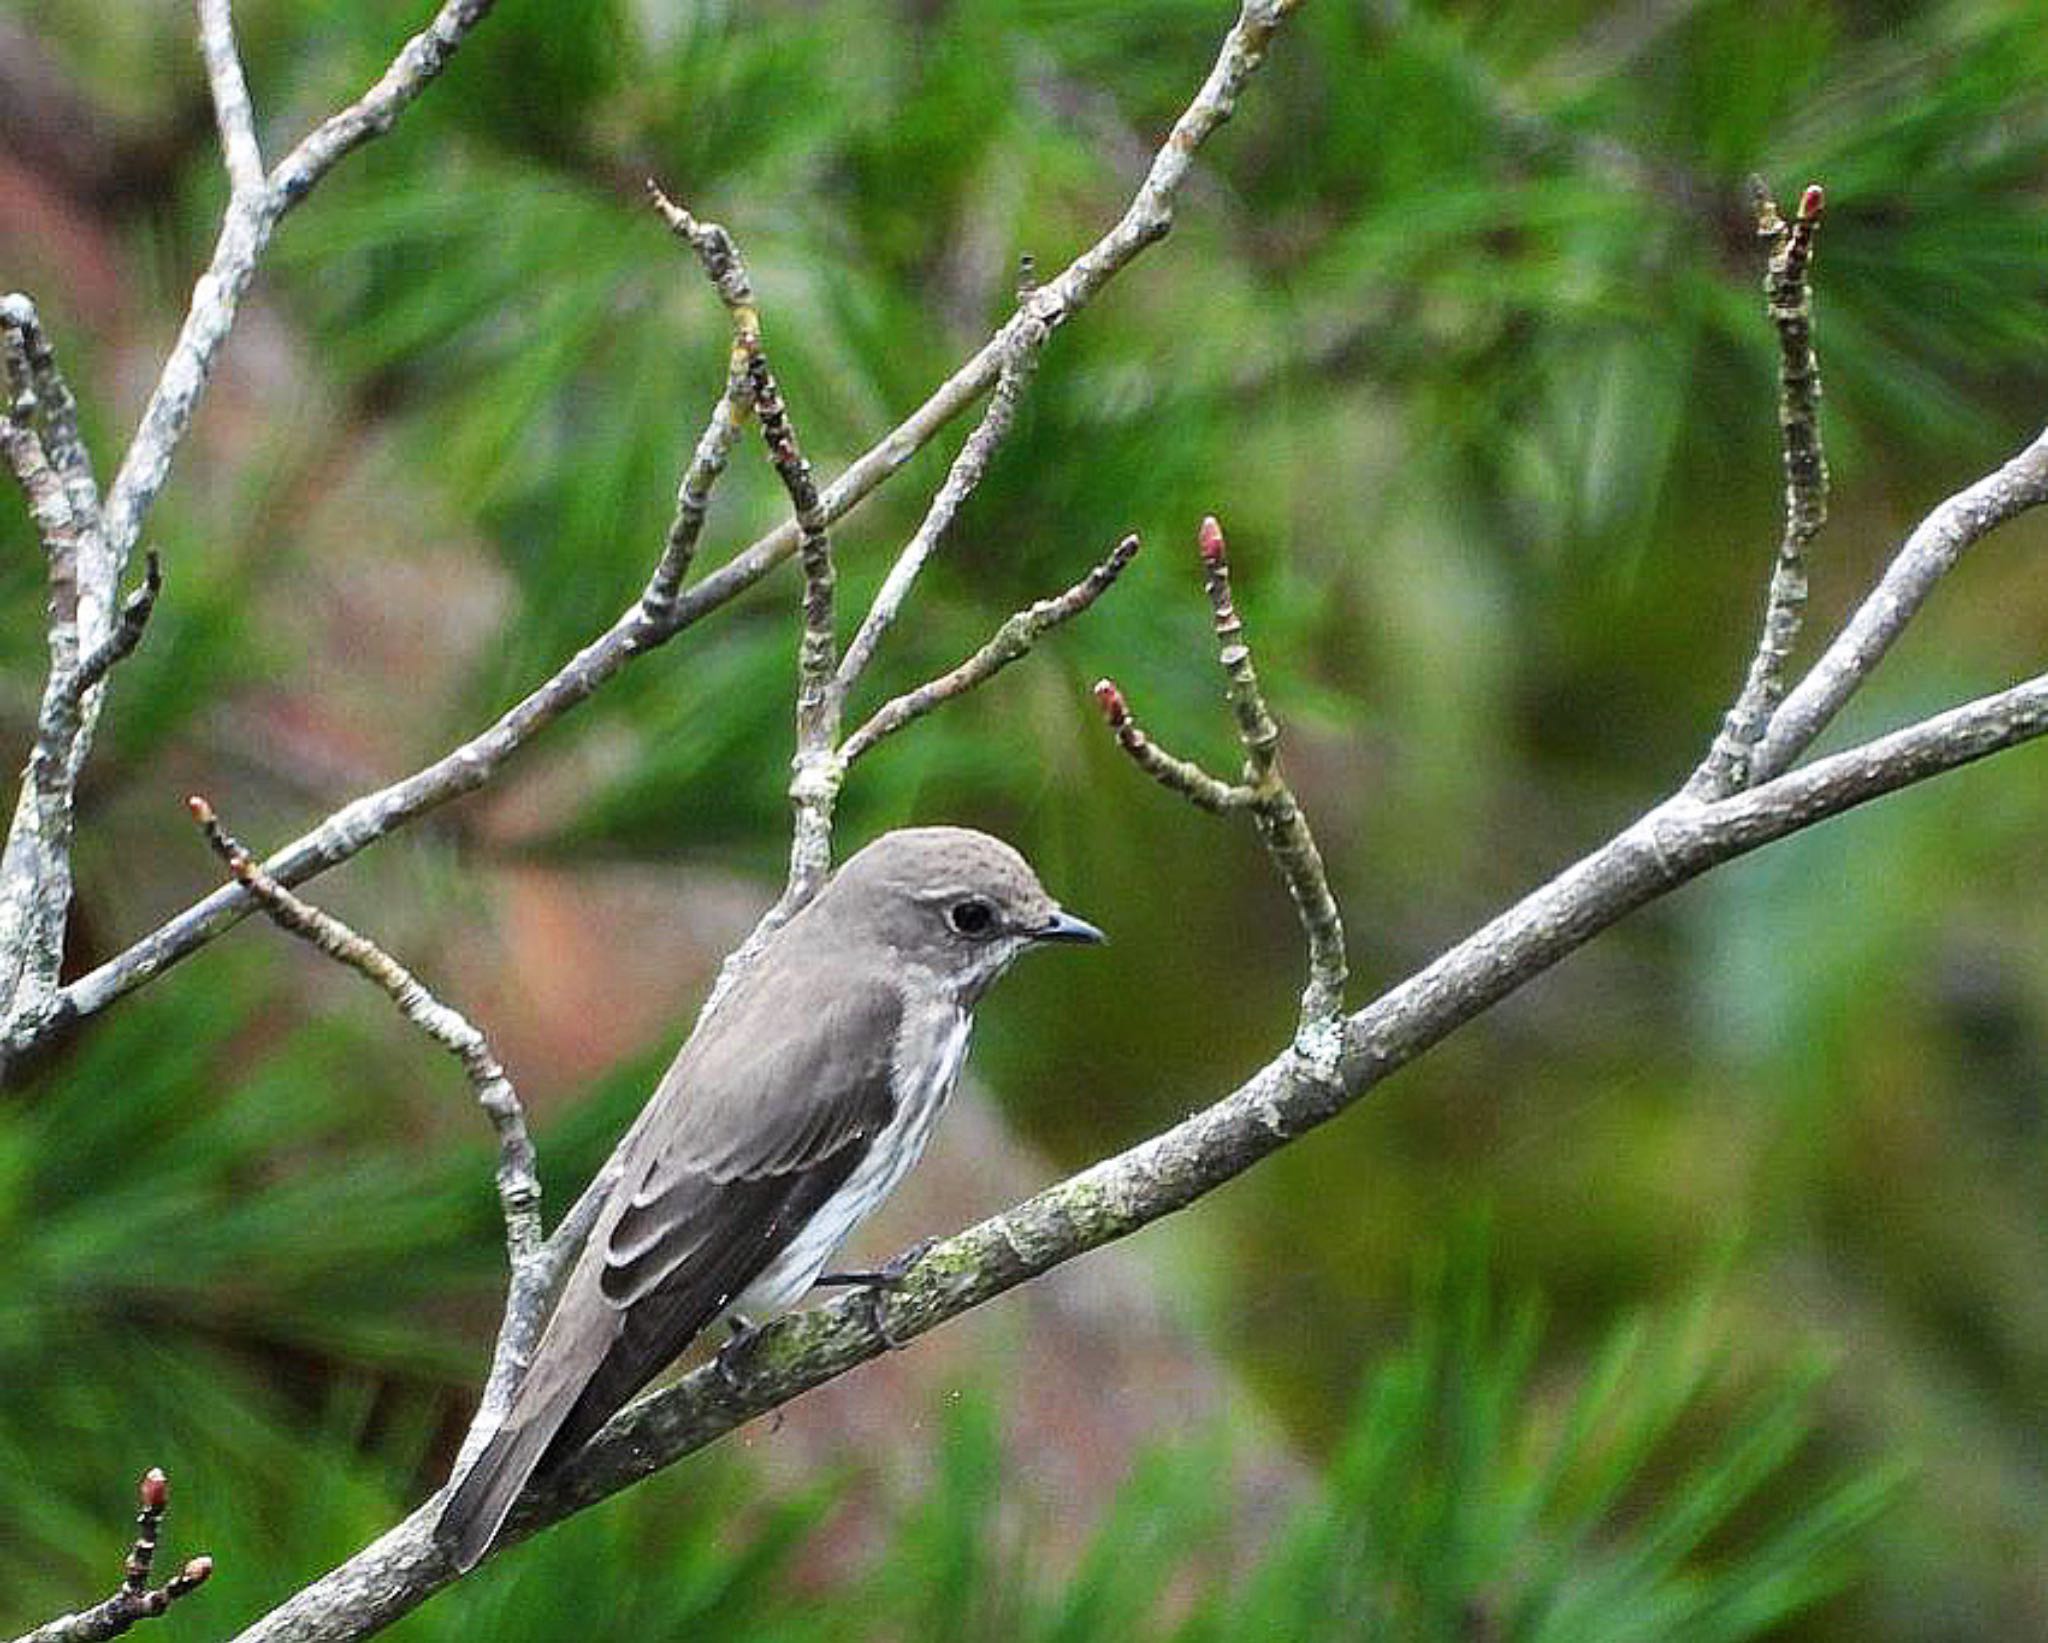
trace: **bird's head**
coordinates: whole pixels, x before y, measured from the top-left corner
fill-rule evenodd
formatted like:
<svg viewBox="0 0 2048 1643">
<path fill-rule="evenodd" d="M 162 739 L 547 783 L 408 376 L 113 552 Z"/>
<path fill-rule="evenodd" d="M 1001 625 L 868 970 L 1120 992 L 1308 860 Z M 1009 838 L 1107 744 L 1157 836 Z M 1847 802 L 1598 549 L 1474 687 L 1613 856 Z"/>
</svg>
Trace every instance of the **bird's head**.
<svg viewBox="0 0 2048 1643">
<path fill-rule="evenodd" d="M 829 920 L 841 937 L 884 946 L 898 963 L 923 969 L 970 1004 L 1022 950 L 1042 942 L 1098 943 L 1106 939 L 1098 928 L 1064 911 L 1044 889 L 1031 867 L 1014 848 L 984 833 L 956 827 L 924 827 L 887 832 L 851 857 L 833 876 L 814 905 L 819 920 Z"/>
</svg>

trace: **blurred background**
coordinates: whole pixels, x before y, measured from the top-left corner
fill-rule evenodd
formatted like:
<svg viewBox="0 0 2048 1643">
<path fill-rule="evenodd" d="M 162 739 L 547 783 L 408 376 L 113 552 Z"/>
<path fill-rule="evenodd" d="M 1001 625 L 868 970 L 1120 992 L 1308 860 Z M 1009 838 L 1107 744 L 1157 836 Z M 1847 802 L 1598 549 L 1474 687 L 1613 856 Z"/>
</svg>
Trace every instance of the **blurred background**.
<svg viewBox="0 0 2048 1643">
<path fill-rule="evenodd" d="M 1829 188 L 1815 276 L 1834 515 L 1814 559 L 1814 628 L 1828 632 L 1923 512 L 2031 438 L 2048 411 L 2048 33 L 2022 0 L 1313 4 L 1298 15 L 1185 190 L 1177 229 L 1051 343 L 1015 430 L 872 673 L 871 703 L 955 662 L 1009 609 L 1070 582 L 1126 529 L 1149 545 L 1115 593 L 1023 664 L 866 760 L 843 801 L 842 850 L 899 823 L 960 820 L 1013 838 L 1113 946 L 1024 967 L 982 1015 L 973 1090 L 937 1155 L 853 1254 L 952 1229 L 1215 1098 L 1284 1042 L 1301 976 L 1294 921 L 1252 838 L 1152 788 L 1115 754 L 1086 693 L 1107 672 L 1169 746 L 1232 762 L 1191 542 L 1202 513 L 1222 516 L 1289 761 L 1346 902 L 1359 1000 L 1410 971 L 1684 779 L 1747 661 L 1780 520 L 1774 364 L 1745 179 Z M 2039 751 L 2021 751 L 1799 837 L 1640 914 L 1301 1144 L 1185 1214 L 881 1362 L 486 1569 L 403 1624 L 399 1636 L 799 1638 L 2036 1638 L 2048 1634 L 2048 808 Z M 82 805 L 73 967 L 97 963 L 216 882 L 180 801 L 202 790 L 260 847 L 439 753 L 550 672 L 636 595 L 658 551 L 680 464 L 722 381 L 726 317 L 639 197 L 644 175 L 738 235 L 807 452 L 828 477 L 910 411 L 1007 312 L 1020 255 L 1053 272 L 1113 220 L 1231 20 L 1217 0 L 830 0 L 817 4 L 503 0 L 439 84 L 286 222 L 150 527 L 169 586 L 144 648 L 120 673 Z M 457 1072 L 355 979 L 252 923 L 101 1017 L 0 1106 L 0 1633 L 97 1598 L 113 1585 L 141 1468 L 171 1471 L 170 1556 L 212 1550 L 221 1572 L 156 1634 L 224 1636 L 390 1523 L 443 1476 L 484 1362 L 503 1269 L 485 1133 Z M 364 855 L 318 888 L 487 1028 L 530 1102 L 557 1205 L 603 1158 L 780 873 L 796 587 L 788 572 L 632 669 L 480 794 Z M 108 475 L 207 255 L 225 191 L 188 6 L 15 0 L 0 10 L 0 283 L 38 298 Z M 1846 717 L 1837 743 L 2039 671 L 2048 652 L 2048 523 L 2030 520 L 1978 548 Z M 268 155 L 367 84 L 429 10 L 423 0 L 243 0 L 236 10 Z M 24 748 L 41 670 L 39 555 L 14 500 L 0 508 L 0 715 Z M 954 429 L 836 531 L 849 620 L 910 530 L 964 430 Z M 786 504 L 750 443 L 717 493 L 702 564 L 775 524 Z"/>
</svg>

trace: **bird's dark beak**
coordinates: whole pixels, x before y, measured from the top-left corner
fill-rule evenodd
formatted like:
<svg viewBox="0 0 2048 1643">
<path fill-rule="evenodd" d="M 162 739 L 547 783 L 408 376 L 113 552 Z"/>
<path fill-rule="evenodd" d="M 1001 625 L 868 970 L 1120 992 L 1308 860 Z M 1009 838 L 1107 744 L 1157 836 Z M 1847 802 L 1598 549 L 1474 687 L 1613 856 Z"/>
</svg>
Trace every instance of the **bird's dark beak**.
<svg viewBox="0 0 2048 1643">
<path fill-rule="evenodd" d="M 1056 910 L 1051 918 L 1032 932 L 1035 940 L 1086 944 L 1103 944 L 1107 938 L 1099 928 L 1063 910 Z"/>
</svg>

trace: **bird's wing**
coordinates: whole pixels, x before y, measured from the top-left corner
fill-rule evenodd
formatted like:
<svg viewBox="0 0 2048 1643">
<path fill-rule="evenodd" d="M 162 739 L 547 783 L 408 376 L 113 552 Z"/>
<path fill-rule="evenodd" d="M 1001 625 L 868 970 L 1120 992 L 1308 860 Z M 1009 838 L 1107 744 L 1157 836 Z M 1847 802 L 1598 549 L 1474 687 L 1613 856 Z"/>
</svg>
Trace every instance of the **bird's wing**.
<svg viewBox="0 0 2048 1643">
<path fill-rule="evenodd" d="M 790 988 L 757 971 L 734 993 L 678 1058 L 654 1098 L 662 1108 L 640 1127 L 622 1162 L 617 1211 L 601 1224 L 583 1262 L 595 1268 L 592 1314 L 573 1371 L 583 1384 L 554 1441 L 554 1453 L 569 1453 L 669 1363 L 773 1261 L 847 1179 L 894 1112 L 893 1059 L 903 1005 L 893 986 L 832 976 L 809 988 L 811 1006 L 798 1018 L 787 1007 Z M 533 1371 L 539 1376 L 550 1353 L 544 1340 Z"/>
<path fill-rule="evenodd" d="M 559 1300 L 504 1422 L 449 1491 L 436 1531 L 465 1570 L 483 1556 L 530 1475 L 573 1452 L 672 1360 L 768 1266 L 851 1174 L 894 1112 L 893 1063 L 902 1014 L 901 996 L 885 981 L 864 982 L 808 953 L 803 977 L 790 977 L 771 948 L 685 1046 L 621 1147 L 619 1183 Z M 791 1012 L 791 997 L 807 1000 L 802 1014 Z"/>
<path fill-rule="evenodd" d="M 894 1113 L 893 1064 L 902 1015 L 901 995 L 887 982 L 859 982 L 843 975 L 820 977 L 801 1016 L 793 1018 L 786 1002 L 791 990 L 756 972 L 677 1059 L 654 1099 L 667 1109 L 645 1127 L 625 1161 L 618 1190 L 623 1205 L 603 1239 L 602 1293 L 615 1306 L 632 1308 L 692 1274 L 723 1277 L 744 1272 L 719 1303 L 721 1307 L 762 1269 L 850 1173 Z"/>
</svg>

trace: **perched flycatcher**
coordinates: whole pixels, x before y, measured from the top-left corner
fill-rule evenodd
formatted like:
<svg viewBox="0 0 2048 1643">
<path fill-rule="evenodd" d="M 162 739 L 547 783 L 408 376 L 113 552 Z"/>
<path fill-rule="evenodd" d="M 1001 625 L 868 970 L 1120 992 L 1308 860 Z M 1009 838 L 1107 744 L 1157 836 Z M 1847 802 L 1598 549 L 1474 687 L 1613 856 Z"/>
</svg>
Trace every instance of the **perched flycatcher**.
<svg viewBox="0 0 2048 1643">
<path fill-rule="evenodd" d="M 1020 952 L 1039 942 L 1100 942 L 1101 931 L 1060 909 L 1016 850 L 980 832 L 937 826 L 889 832 L 850 858 L 807 906 L 779 930 L 684 1046 L 615 1153 L 616 1181 L 556 1305 L 505 1418 L 449 1487 L 436 1532 L 464 1570 L 483 1558 L 527 1481 L 566 1460 L 714 1320 L 754 1324 L 790 1306 L 811 1287 L 847 1234 L 882 1202 L 921 1155 L 961 1071 L 977 1001 Z"/>
</svg>

